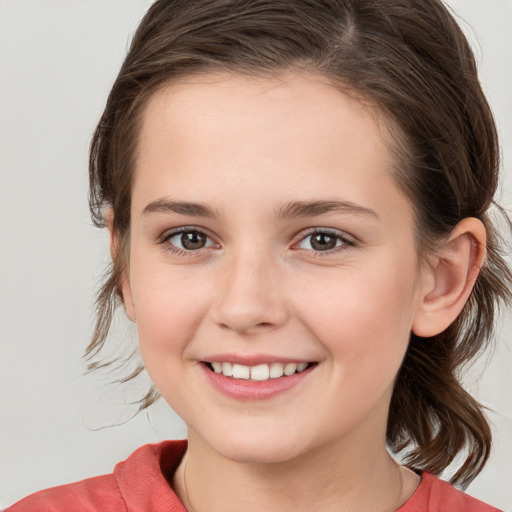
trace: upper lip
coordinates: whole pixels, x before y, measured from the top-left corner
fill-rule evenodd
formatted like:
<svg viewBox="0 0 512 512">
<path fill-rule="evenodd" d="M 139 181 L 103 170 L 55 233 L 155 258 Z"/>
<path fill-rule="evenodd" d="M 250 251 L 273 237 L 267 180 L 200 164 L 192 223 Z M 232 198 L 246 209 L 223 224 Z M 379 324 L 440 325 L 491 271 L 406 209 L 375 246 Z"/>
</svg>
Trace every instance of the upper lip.
<svg viewBox="0 0 512 512">
<path fill-rule="evenodd" d="M 221 363 L 226 362 L 248 366 L 256 366 L 260 364 L 284 363 L 308 363 L 313 362 L 312 360 L 300 358 L 266 354 L 231 354 L 228 353 L 224 354 L 218 354 L 206 357 L 201 361 L 210 363 L 215 362 Z"/>
</svg>

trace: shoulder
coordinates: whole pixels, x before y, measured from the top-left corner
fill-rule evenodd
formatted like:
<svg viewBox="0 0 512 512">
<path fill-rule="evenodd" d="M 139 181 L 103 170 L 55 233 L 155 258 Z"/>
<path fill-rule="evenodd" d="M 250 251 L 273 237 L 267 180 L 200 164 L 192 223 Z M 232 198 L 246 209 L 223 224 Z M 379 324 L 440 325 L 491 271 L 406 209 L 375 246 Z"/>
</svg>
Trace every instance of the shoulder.
<svg viewBox="0 0 512 512">
<path fill-rule="evenodd" d="M 186 449 L 186 441 L 167 441 L 158 444 L 146 445 L 138 449 L 124 461 L 117 464 L 112 474 L 100 476 L 69 484 L 40 491 L 23 499 L 3 512 L 126 512 L 130 510 L 145 511 L 186 512 L 181 502 L 170 486 L 169 482 Z"/>
<path fill-rule="evenodd" d="M 23 499 L 9 508 L 4 512 L 62 512 L 66 511 L 85 512 L 119 512 L 127 510 L 116 481 L 113 475 L 104 475 L 65 485 L 52 488 L 37 492 Z"/>
<path fill-rule="evenodd" d="M 422 472 L 420 485 L 413 495 L 397 512 L 452 512 L 456 511 L 473 512 L 501 512 L 497 509 L 458 490 L 448 483 L 427 472 Z"/>
</svg>

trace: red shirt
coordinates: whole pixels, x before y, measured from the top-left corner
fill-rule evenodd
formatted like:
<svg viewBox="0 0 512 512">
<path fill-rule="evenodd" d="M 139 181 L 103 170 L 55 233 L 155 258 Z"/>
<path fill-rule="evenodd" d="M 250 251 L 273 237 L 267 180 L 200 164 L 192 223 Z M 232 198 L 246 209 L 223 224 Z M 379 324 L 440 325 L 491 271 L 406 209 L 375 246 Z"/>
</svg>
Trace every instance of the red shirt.
<svg viewBox="0 0 512 512">
<path fill-rule="evenodd" d="M 127 460 L 116 465 L 113 474 L 96 477 L 78 482 L 41 491 L 23 499 L 4 512 L 187 512 L 184 506 L 169 484 L 173 474 L 179 464 L 187 446 L 186 441 L 166 441 L 158 444 L 144 446 L 135 451 Z M 500 511 L 457 490 L 449 484 L 428 473 L 423 472 L 420 485 L 414 494 L 397 512 L 498 512 Z"/>
</svg>

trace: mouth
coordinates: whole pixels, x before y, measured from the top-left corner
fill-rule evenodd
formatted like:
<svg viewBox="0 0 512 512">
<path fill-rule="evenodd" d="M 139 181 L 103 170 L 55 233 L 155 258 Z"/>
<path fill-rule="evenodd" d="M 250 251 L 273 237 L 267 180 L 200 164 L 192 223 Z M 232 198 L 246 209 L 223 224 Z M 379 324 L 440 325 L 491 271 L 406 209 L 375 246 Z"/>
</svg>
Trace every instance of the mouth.
<svg viewBox="0 0 512 512">
<path fill-rule="evenodd" d="M 203 363 L 209 370 L 213 372 L 235 380 L 240 380 L 260 382 L 279 379 L 301 373 L 319 363 L 313 362 L 303 362 L 297 363 L 293 362 L 283 363 L 276 362 L 268 364 L 261 364 L 250 366 L 228 362 L 212 362 L 204 361 Z"/>
</svg>

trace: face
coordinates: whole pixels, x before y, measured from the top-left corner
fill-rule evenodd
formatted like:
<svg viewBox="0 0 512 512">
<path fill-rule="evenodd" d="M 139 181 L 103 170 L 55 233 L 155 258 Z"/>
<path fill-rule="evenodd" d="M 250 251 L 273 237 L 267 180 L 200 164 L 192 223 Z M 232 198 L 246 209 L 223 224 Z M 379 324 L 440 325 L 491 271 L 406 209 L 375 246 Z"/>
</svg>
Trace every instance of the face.
<svg viewBox="0 0 512 512">
<path fill-rule="evenodd" d="M 414 240 L 414 223 L 412 206 L 394 182 L 391 157 L 382 138 L 383 128 L 366 108 L 318 78 L 289 74 L 277 79 L 252 79 L 229 75 L 199 76 L 156 92 L 144 112 L 132 198 L 129 266 L 123 284 L 124 303 L 129 317 L 136 322 L 143 360 L 157 389 L 188 425 L 191 433 L 224 457 L 245 462 L 272 462 L 289 460 L 325 446 L 348 443 L 384 442 L 387 415 L 394 379 L 404 356 L 421 295 L 421 277 Z"/>
</svg>

